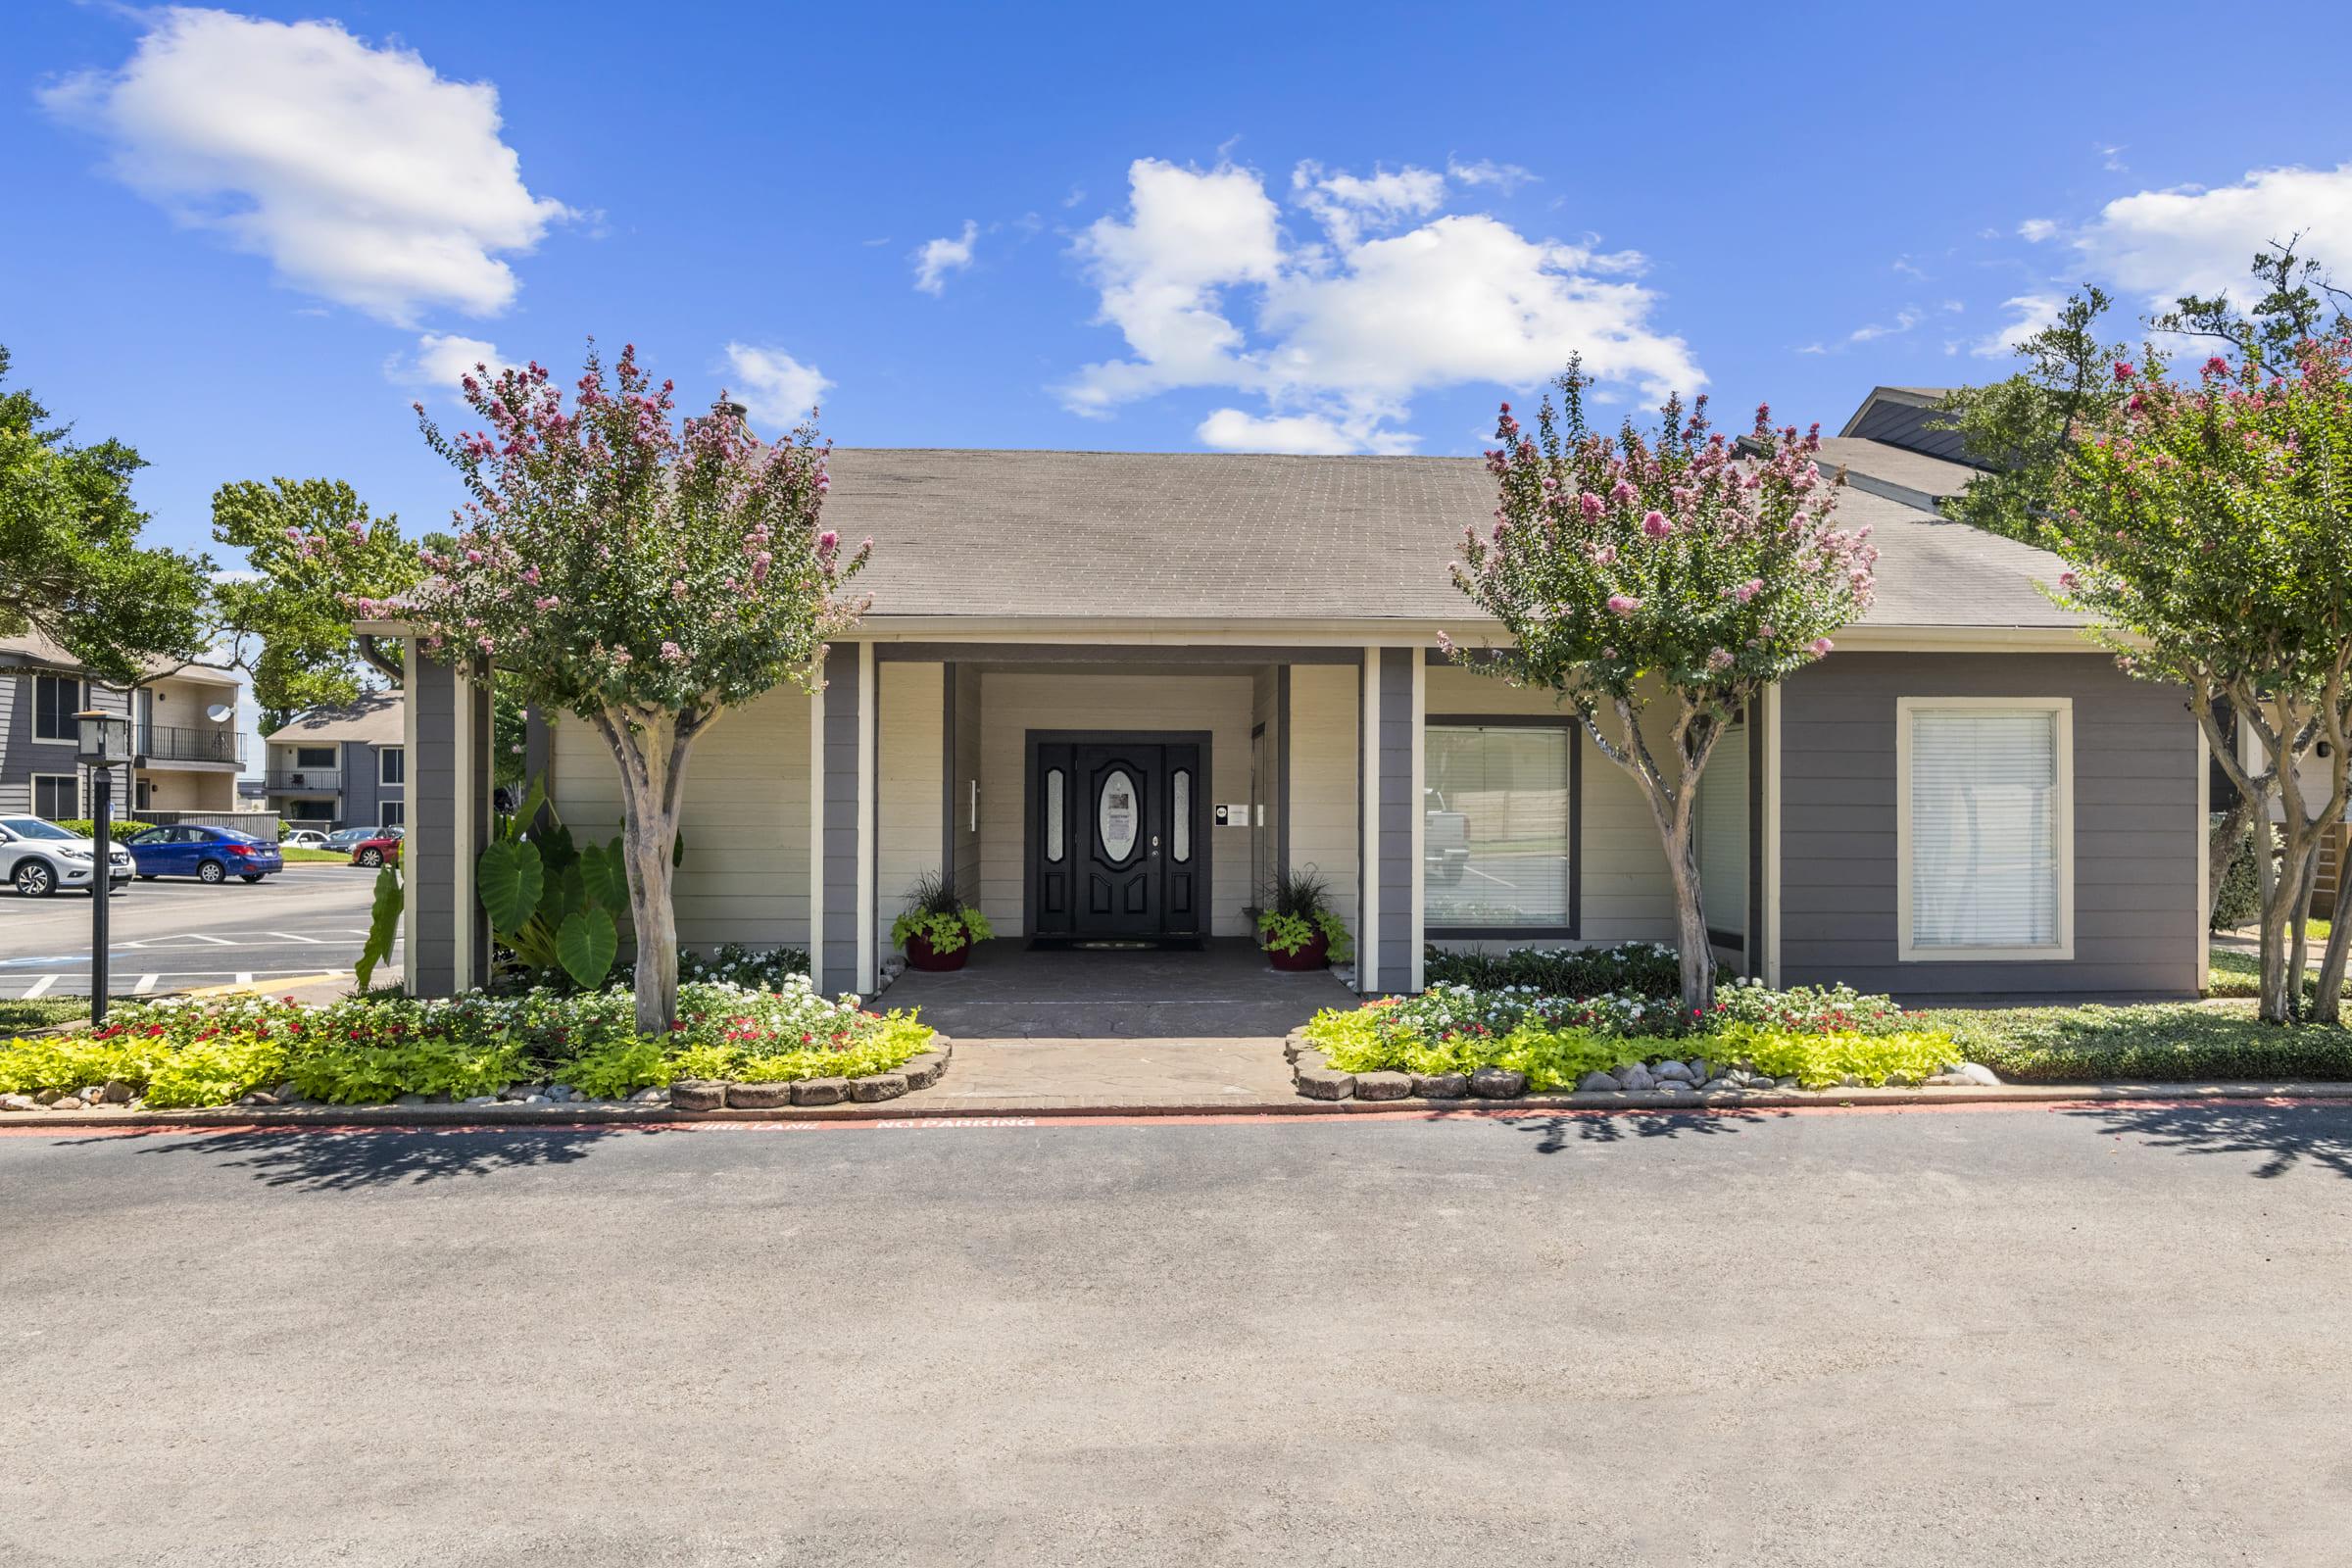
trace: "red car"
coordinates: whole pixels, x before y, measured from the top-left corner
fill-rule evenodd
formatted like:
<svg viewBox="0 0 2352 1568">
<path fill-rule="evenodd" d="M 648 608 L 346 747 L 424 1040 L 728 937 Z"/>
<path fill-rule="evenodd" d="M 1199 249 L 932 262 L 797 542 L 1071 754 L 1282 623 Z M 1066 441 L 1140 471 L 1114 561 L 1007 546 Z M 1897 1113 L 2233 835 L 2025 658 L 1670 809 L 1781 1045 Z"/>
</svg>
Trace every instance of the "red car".
<svg viewBox="0 0 2352 1568">
<path fill-rule="evenodd" d="M 350 864 L 371 868 L 380 867 L 388 861 L 397 864 L 401 858 L 401 848 L 405 830 L 398 826 L 387 828 L 375 836 L 362 840 L 353 846 Z"/>
</svg>

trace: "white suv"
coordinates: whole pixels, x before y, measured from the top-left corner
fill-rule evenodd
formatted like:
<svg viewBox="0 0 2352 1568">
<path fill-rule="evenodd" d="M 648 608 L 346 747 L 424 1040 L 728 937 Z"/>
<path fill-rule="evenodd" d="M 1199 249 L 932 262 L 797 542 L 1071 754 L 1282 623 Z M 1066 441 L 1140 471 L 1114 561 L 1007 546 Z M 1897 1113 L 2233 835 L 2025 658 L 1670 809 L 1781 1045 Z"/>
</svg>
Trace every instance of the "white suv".
<svg viewBox="0 0 2352 1568">
<path fill-rule="evenodd" d="M 34 816 L 0 817 L 0 879 L 12 885 L 20 895 L 27 897 L 51 896 L 61 889 L 90 890 L 94 885 L 93 873 L 96 848 L 92 840 L 75 836 L 53 822 Z M 111 882 L 118 889 L 127 883 L 132 873 L 131 858 L 124 849 L 115 845 L 107 858 Z"/>
</svg>

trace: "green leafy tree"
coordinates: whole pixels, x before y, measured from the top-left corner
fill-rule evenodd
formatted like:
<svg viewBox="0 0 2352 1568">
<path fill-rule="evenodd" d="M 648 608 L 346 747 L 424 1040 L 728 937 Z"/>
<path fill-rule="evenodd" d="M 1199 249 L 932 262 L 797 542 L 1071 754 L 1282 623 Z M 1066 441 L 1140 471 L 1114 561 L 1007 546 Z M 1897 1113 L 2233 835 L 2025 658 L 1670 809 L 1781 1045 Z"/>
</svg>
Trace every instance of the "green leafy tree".
<svg viewBox="0 0 2352 1568">
<path fill-rule="evenodd" d="M 416 546 L 403 540 L 395 515 L 374 516 L 350 484 L 335 480 L 276 478 L 267 484 L 249 480 L 223 485 L 215 493 L 213 532 L 218 543 L 243 552 L 256 576 L 222 580 L 215 586 L 217 613 L 235 661 L 252 674 L 256 697 L 272 728 L 307 709 L 347 704 L 390 677 L 370 664 L 351 627 L 350 597 L 390 598 L 411 587 L 425 575 Z"/>
<path fill-rule="evenodd" d="M 2333 284 L 2321 262 L 2298 253 L 2300 233 L 2282 242 L 2274 241 L 2252 257 L 2249 273 L 2264 292 L 2243 312 L 2230 296 L 2181 296 L 2174 309 L 2151 318 L 2150 325 L 2159 332 L 2203 339 L 2224 347 L 2264 374 L 2287 374 L 2298 365 L 2303 345 L 2316 338 L 2352 336 L 2352 293 Z"/>
<path fill-rule="evenodd" d="M 28 392 L 0 390 L 0 637 L 39 631 L 110 683 L 131 685 L 157 661 L 194 662 L 203 649 L 205 585 L 209 564 L 204 558 L 137 544 L 149 517 L 131 500 L 131 478 L 143 463 L 133 449 L 114 439 L 83 447 L 71 441 L 69 429 L 48 424 L 49 414 Z M 4 381 L 11 358 L 0 346 L 0 381 Z"/>
<path fill-rule="evenodd" d="M 2052 536 L 2051 496 L 2069 454 L 2083 429 L 2103 418 L 2121 396 L 2110 367 L 2127 356 L 2123 345 L 2102 340 L 2097 324 L 2113 302 L 2094 286 L 2067 299 L 2053 323 L 2026 337 L 2017 348 L 2024 367 L 1999 382 L 1956 389 L 1943 400 L 1938 427 L 1960 432 L 1969 460 L 1984 470 L 1941 505 L 1946 515 L 2023 542 L 2047 546 Z"/>
<path fill-rule="evenodd" d="M 1466 527 L 1454 582 L 1511 640 L 1464 662 L 1471 670 L 1549 693 L 1573 710 L 1598 751 L 1638 782 L 1660 833 L 1675 895 L 1683 1000 L 1692 1009 L 1711 1006 L 1713 972 L 1693 828 L 1701 773 L 1724 731 L 1766 688 L 1831 652 L 1831 634 L 1855 621 L 1872 602 L 1875 554 L 1864 530 L 1843 531 L 1834 524 L 1836 490 L 1818 471 L 1819 430 L 1775 429 L 1761 407 L 1745 452 L 1710 430 L 1701 397 L 1687 417 L 1679 399 L 1669 401 L 1654 436 L 1627 424 L 1613 440 L 1587 428 L 1581 368 L 1574 364 L 1559 382 L 1559 410 L 1546 398 L 1531 437 L 1503 405 L 1489 465 L 1500 490 L 1492 532 Z M 1648 735 L 1652 714 L 1671 717 L 1662 749 Z"/>
<path fill-rule="evenodd" d="M 485 428 L 448 437 L 416 407 L 427 443 L 456 467 L 469 494 L 450 549 L 426 554 L 427 578 L 397 600 L 361 605 L 364 612 L 409 620 L 430 654 L 486 677 L 491 668 L 529 707 L 576 715 L 607 742 L 618 769 L 638 1018 L 646 1033 L 665 1032 L 675 1013 L 678 957 L 670 883 L 692 744 L 729 710 L 784 683 L 817 689 L 828 639 L 855 625 L 864 606 L 843 592 L 870 555 L 870 542 L 850 554 L 821 522 L 826 455 L 808 424 L 771 445 L 759 442 L 723 393 L 709 414 L 674 425 L 671 383 L 653 384 L 628 348 L 609 373 L 592 349 L 569 405 L 540 366 L 466 377 L 462 388 Z"/>
<path fill-rule="evenodd" d="M 2286 373 L 2267 376 L 2255 357 L 2210 357 L 2192 382 L 2174 380 L 2156 353 L 2110 367 L 2121 399 L 2069 456 L 2055 490 L 2054 546 L 2070 564 L 2057 585 L 2060 601 L 2092 616 L 2095 633 L 2133 674 L 2181 686 L 2215 755 L 2246 800 L 2263 806 L 2275 792 L 2281 806 L 2279 871 L 2262 906 L 2261 1016 L 2276 1023 L 2291 1020 L 2299 1006 L 2308 909 L 2322 843 L 2346 812 L 2347 726 L 2352 719 L 2352 402 L 2346 375 L 2352 343 L 2306 340 Z M 2318 1005 L 2321 1018 L 2336 1016 L 2345 932 L 2332 934 Z M 2261 745 L 2268 766 L 2259 772 L 2242 760 L 2218 716 L 2223 703 Z M 2325 743 L 2324 784 L 2306 789 L 2307 766 Z"/>
</svg>

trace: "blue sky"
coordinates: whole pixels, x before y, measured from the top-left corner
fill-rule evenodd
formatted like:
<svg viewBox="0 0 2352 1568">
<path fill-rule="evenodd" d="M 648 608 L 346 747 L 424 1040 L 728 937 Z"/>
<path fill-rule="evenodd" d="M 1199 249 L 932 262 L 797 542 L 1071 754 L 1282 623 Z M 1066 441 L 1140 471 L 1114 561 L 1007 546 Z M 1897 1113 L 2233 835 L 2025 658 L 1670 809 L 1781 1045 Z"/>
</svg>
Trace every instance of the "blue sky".
<svg viewBox="0 0 2352 1568">
<path fill-rule="evenodd" d="M 445 520 L 455 486 L 417 440 L 410 400 L 456 419 L 446 376 L 472 351 L 573 368 L 586 339 L 629 341 L 694 404 L 729 384 L 771 425 L 823 382 L 824 429 L 843 445 L 1477 452 L 1498 397 L 1526 397 L 1578 346 L 1626 404 L 1701 383 L 1733 425 L 1762 397 L 1788 418 L 1838 424 L 1872 383 L 1947 384 L 1998 372 L 2002 335 L 2090 277 L 2132 304 L 2230 279 L 2271 232 L 2300 225 L 2352 271 L 2352 118 L 2326 51 L 2266 56 L 2258 90 L 2206 51 L 2208 12 L 2157 6 L 2067 16 L 2065 7 L 1475 10 L 1328 6 L 1008 8 L 358 4 L 206 11 L 18 0 L 0 55 L 1 330 L 14 374 L 88 436 L 121 435 L 152 461 L 139 488 L 163 542 L 204 543 L 213 487 L 242 477 L 335 475 L 416 530 Z"/>
</svg>

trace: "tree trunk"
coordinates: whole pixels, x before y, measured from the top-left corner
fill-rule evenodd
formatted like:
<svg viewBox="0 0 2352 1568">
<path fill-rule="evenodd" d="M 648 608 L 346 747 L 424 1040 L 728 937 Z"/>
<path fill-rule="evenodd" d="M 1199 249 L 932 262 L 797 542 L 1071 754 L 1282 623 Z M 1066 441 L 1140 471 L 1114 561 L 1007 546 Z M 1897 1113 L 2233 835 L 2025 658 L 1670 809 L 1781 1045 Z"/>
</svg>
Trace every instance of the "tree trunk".
<svg viewBox="0 0 2352 1568">
<path fill-rule="evenodd" d="M 2208 906 L 2206 911 L 2209 925 L 2217 912 L 2224 883 L 2239 835 L 2248 831 L 2253 822 L 2258 802 L 2240 790 L 2237 802 L 2226 815 L 2220 825 L 2211 829 L 2208 847 Z M 2256 854 L 2268 846 L 2257 845 Z"/>
<path fill-rule="evenodd" d="M 633 979 L 637 1026 L 641 1034 L 666 1037 L 676 1016 L 678 950 L 672 894 L 672 873 L 687 757 L 702 721 L 670 713 L 613 711 L 597 715 L 597 723 L 615 756 L 622 790 L 622 849 L 635 945 Z"/>
<path fill-rule="evenodd" d="M 1689 1012 L 1704 1016 L 1713 1008 L 1714 963 L 1703 906 L 1703 892 L 1690 811 L 1684 810 L 1676 827 L 1667 828 L 1666 857 L 1676 901 L 1677 938 L 1683 1004 Z"/>
</svg>

